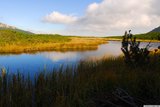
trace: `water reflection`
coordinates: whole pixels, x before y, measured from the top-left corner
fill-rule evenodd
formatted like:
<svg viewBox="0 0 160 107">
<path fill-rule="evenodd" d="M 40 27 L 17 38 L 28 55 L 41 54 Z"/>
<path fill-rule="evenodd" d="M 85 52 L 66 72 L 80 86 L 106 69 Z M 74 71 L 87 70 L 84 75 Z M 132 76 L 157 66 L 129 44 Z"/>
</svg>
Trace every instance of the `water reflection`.
<svg viewBox="0 0 160 107">
<path fill-rule="evenodd" d="M 122 54 L 121 49 L 120 51 L 121 46 L 121 42 L 115 41 L 111 41 L 107 44 L 100 45 L 98 49 L 97 50 L 77 52 L 76 51 L 72 52 L 42 52 L 33 54 L 29 54 L 11 55 L 0 55 L 0 68 L 5 67 L 9 71 L 12 73 L 16 73 L 18 69 L 18 71 L 24 74 L 27 74 L 34 75 L 34 74 L 44 70 L 50 71 L 54 68 L 57 69 L 61 67 L 62 66 L 73 65 L 77 64 L 80 60 L 87 60 L 99 58 L 114 56 L 118 56 Z M 159 45 L 159 43 L 152 43 L 152 48 L 158 47 Z M 147 43 L 141 43 L 141 47 L 142 47 L 146 46 Z"/>
<path fill-rule="evenodd" d="M 59 52 L 46 52 L 41 54 L 46 57 L 47 58 L 48 58 L 54 62 L 60 61 L 73 62 L 71 61 L 83 60 L 87 59 L 88 60 L 94 58 L 101 58 L 105 56 L 119 56 L 121 53 L 120 46 L 121 48 L 120 43 L 121 42 L 119 42 L 113 41 L 109 42 L 109 44 L 104 44 L 99 46 L 97 50 L 91 51 L 75 52 L 63 52 L 65 53 Z"/>
</svg>

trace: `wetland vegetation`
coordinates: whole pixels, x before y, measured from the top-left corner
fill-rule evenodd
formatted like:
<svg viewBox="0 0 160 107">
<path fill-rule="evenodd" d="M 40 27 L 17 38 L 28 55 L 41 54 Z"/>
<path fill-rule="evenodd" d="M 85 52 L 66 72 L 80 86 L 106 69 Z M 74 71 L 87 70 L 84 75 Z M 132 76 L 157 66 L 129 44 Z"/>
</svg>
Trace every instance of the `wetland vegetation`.
<svg viewBox="0 0 160 107">
<path fill-rule="evenodd" d="M 29 76 L 24 78 L 24 75 L 19 73 L 11 75 L 6 73 L 5 69 L 1 70 L 2 74 L 0 77 L 0 87 L 1 91 L 0 96 L 0 105 L 7 107 L 22 107 L 20 106 L 29 107 L 54 107 L 52 106 L 61 107 L 99 107 L 110 106 L 114 107 L 119 105 L 120 106 L 124 106 L 130 107 L 134 105 L 141 106 L 145 104 L 160 104 L 160 71 L 159 73 L 160 65 L 159 67 L 160 61 L 156 58 L 159 56 L 154 56 L 151 61 L 147 66 L 135 67 L 137 66 L 128 67 L 124 62 L 123 58 L 119 57 L 120 58 L 112 58 L 106 59 L 104 58 L 100 60 L 96 61 L 83 61 L 78 64 L 77 68 L 70 66 L 64 69 L 62 67 L 58 70 L 54 70 L 49 73 L 41 72 L 35 76 L 34 80 L 31 80 Z"/>
<path fill-rule="evenodd" d="M 156 50 L 153 54 L 147 54 L 150 58 L 148 63 L 143 64 L 143 58 L 136 64 L 134 59 L 132 63 L 128 65 L 127 61 L 132 61 L 131 59 L 124 61 L 124 58 L 121 56 L 117 57 L 101 58 L 97 60 L 82 60 L 77 64 L 65 66 L 61 65 L 58 69 L 54 69 L 46 70 L 48 69 L 41 70 L 37 73 L 31 76 L 29 74 L 28 76 L 24 74 L 19 71 L 12 73 L 7 69 L 1 67 L 0 84 L 0 106 L 4 107 L 55 107 L 109 107 L 115 107 L 119 106 L 128 107 L 138 107 L 143 105 L 152 104 L 160 104 L 160 71 L 159 73 L 160 65 L 160 57 Z M 39 51 L 49 49 L 54 50 L 83 48 L 87 49 L 92 47 L 96 47 L 100 44 L 106 42 L 106 39 L 89 37 L 85 38 L 79 37 L 75 37 L 56 35 L 50 35 L 30 34 L 7 30 L 3 30 L 0 34 L 1 38 L 2 38 L 0 42 L 2 52 L 27 52 L 23 50 L 29 49 L 26 51 Z M 132 53 L 132 51 L 128 51 L 132 58 L 135 58 L 137 55 L 143 55 L 140 48 L 138 48 L 138 54 Z M 126 49 L 126 45 L 123 46 L 124 50 L 123 52 L 125 55 Z M 138 42 L 134 41 L 132 44 L 136 44 Z M 57 47 L 58 48 L 53 48 L 53 45 Z M 16 49 L 18 51 L 12 51 Z"/>
<path fill-rule="evenodd" d="M 22 32 L 17 31 L 13 30 L 0 30 L 0 53 L 21 53 L 26 52 L 45 51 L 52 51 L 56 50 L 57 51 L 76 50 L 93 50 L 97 49 L 99 44 L 101 44 L 106 43 L 106 39 L 102 38 L 86 37 L 82 37 L 64 36 L 56 34 L 55 35 L 51 34 L 34 34 Z"/>
</svg>

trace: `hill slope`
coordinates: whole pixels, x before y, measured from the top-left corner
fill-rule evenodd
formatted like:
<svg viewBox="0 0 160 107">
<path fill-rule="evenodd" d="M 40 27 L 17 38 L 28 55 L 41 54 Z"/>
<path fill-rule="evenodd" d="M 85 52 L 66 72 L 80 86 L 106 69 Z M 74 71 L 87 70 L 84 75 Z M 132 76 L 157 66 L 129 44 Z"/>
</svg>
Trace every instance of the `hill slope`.
<svg viewBox="0 0 160 107">
<path fill-rule="evenodd" d="M 160 26 L 156 28 L 149 32 L 160 32 Z"/>
<path fill-rule="evenodd" d="M 4 24 L 0 22 L 0 29 L 18 29 L 16 27 L 10 26 L 6 24 Z"/>
<path fill-rule="evenodd" d="M 13 26 L 8 25 L 0 22 L 0 30 L 7 30 L 7 29 L 20 32 L 31 34 L 34 34 L 31 32 L 19 29 Z"/>
<path fill-rule="evenodd" d="M 160 32 L 148 32 L 150 33 L 138 34 L 134 34 L 132 35 L 138 39 L 147 40 L 160 40 Z M 121 36 L 115 36 L 105 37 L 108 38 L 110 40 L 118 39 L 122 39 L 123 35 Z"/>
<path fill-rule="evenodd" d="M 22 32 L 12 30 L 8 29 L 2 29 L 4 30 L 0 30 L 0 44 L 3 44 L 4 42 L 4 45 L 11 44 L 17 44 L 26 45 L 31 44 L 46 43 L 54 43 L 68 41 L 68 37 L 64 37 L 60 35 L 55 34 L 55 35 L 39 34 L 30 34 Z"/>
<path fill-rule="evenodd" d="M 135 38 L 136 37 L 137 39 L 148 40 L 160 40 L 160 26 L 147 33 L 139 34 L 133 34 Z M 123 34 L 122 36 L 111 36 L 106 38 L 121 39 L 122 39 Z"/>
</svg>

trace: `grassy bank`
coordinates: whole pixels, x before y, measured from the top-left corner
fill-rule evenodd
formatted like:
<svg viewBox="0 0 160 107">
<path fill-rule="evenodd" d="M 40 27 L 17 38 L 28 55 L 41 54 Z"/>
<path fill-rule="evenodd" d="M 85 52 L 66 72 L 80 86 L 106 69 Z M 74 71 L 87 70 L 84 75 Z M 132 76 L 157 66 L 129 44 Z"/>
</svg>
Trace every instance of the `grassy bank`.
<svg viewBox="0 0 160 107">
<path fill-rule="evenodd" d="M 27 52 L 44 51 L 51 51 L 55 50 L 58 51 L 75 50 L 89 50 L 97 49 L 99 44 L 106 43 L 106 40 L 103 38 L 88 38 L 63 36 L 55 34 L 56 35 L 46 34 L 29 34 L 27 33 L 10 30 L 0 30 L 0 53 L 18 53 Z"/>
<path fill-rule="evenodd" d="M 2 74 L 0 77 L 0 87 L 1 91 L 0 96 L 0 105 L 7 107 L 22 107 L 20 106 L 27 107 L 54 107 L 52 106 L 59 107 L 114 107 L 119 105 L 123 107 L 130 107 L 134 105 L 141 106 L 145 104 L 160 104 L 160 71 L 159 73 L 160 66 L 160 62 L 156 56 L 154 56 L 149 65 L 138 67 L 134 66 L 130 67 L 126 66 L 122 58 L 116 58 L 104 59 L 96 61 L 90 61 L 88 62 L 84 61 L 79 64 L 76 69 L 73 67 L 69 67 L 64 70 L 62 70 L 63 67 L 57 71 L 54 70 L 49 73 L 42 72 L 35 77 L 34 82 L 31 82 L 30 76 L 25 80 L 23 74 L 11 75 L 7 75 L 4 69 L 2 69 Z"/>
</svg>

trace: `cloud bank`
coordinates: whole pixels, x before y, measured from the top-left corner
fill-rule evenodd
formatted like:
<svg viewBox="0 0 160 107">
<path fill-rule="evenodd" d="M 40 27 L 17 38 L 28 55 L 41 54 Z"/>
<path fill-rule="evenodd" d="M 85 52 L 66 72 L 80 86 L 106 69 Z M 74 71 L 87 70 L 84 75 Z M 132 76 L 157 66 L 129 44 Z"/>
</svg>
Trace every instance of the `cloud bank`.
<svg viewBox="0 0 160 107">
<path fill-rule="evenodd" d="M 55 11 L 50 14 L 46 16 L 45 15 L 44 21 L 47 22 L 57 24 L 69 24 L 73 23 L 77 21 L 77 17 L 70 15 L 66 15 Z"/>
<path fill-rule="evenodd" d="M 135 33 L 141 33 L 146 32 L 158 26 L 160 26 L 160 8 L 159 3 L 160 5 L 160 0 L 102 0 L 102 2 L 100 3 L 93 3 L 88 6 L 83 16 L 79 17 L 76 16 L 63 14 L 58 12 L 54 12 L 46 16 L 44 19 L 46 22 L 56 24 L 64 24 L 66 27 L 66 31 L 67 31 L 73 34 L 84 35 L 101 35 L 99 36 L 106 35 L 119 35 L 123 34 L 124 31 L 128 29 L 132 29 Z"/>
</svg>

